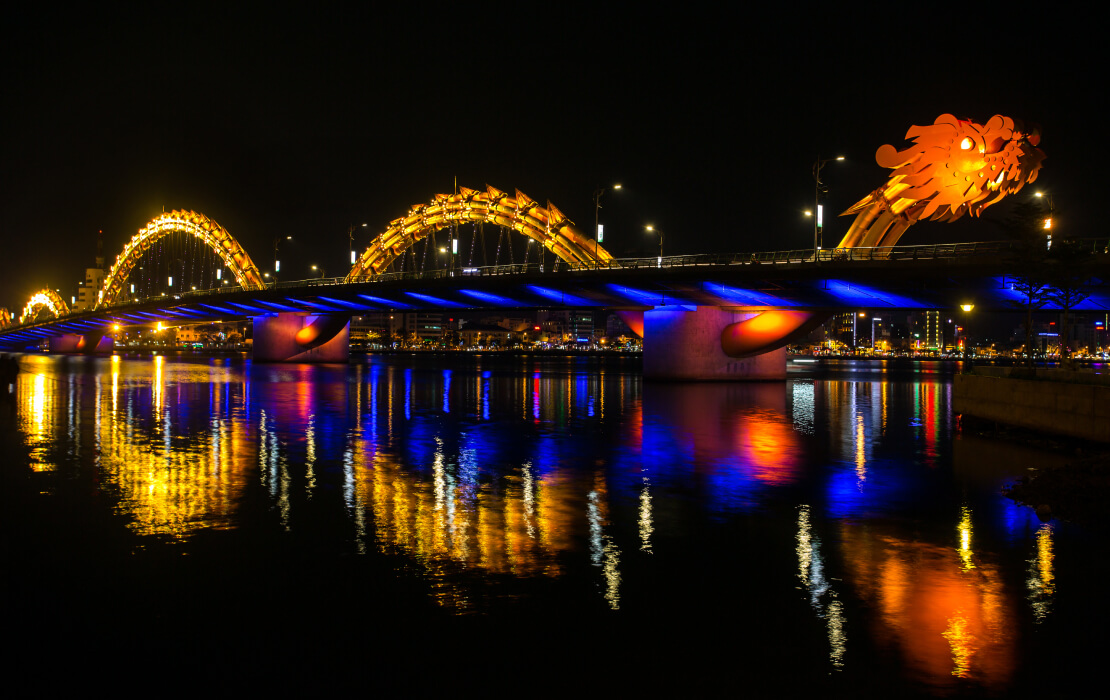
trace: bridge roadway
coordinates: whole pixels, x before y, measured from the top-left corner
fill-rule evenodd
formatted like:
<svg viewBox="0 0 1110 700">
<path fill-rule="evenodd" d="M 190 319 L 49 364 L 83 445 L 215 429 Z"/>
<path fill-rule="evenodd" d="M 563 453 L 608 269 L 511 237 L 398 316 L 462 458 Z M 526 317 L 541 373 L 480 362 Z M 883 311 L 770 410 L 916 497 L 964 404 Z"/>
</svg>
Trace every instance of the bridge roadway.
<svg viewBox="0 0 1110 700">
<path fill-rule="evenodd" d="M 977 311 L 1013 311 L 1021 295 L 1012 289 L 1012 262 L 1005 253 L 1006 244 L 965 244 L 824 251 L 815 265 L 812 250 L 735 255 L 704 255 L 625 259 L 601 268 L 569 269 L 565 264 L 544 271 L 537 264 L 386 274 L 370 282 L 345 284 L 341 278 L 272 283 L 266 289 L 251 291 L 225 287 L 114 305 L 106 309 L 76 313 L 31 324 L 10 326 L 0 331 L 0 346 L 10 349 L 32 346 L 44 339 L 65 334 L 109 333 L 113 326 L 175 325 L 244 319 L 283 313 L 357 315 L 364 313 L 539 308 L 646 309 L 668 306 L 721 307 L 750 310 L 791 309 L 816 311 L 953 309 L 972 302 Z M 1077 310 L 1110 311 L 1110 254 L 1095 254 L 1095 287 Z"/>
</svg>

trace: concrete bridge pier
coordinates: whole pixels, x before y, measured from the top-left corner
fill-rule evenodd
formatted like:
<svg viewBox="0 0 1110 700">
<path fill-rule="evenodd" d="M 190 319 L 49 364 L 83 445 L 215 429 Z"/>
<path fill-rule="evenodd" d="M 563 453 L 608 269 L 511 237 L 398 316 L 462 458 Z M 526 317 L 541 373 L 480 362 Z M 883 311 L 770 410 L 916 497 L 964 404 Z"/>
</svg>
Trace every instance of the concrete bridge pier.
<svg viewBox="0 0 1110 700">
<path fill-rule="evenodd" d="M 255 317 L 252 322 L 253 332 L 253 360 L 263 362 L 334 363 L 346 363 L 349 358 L 349 316 L 330 314 L 279 313 L 279 314 Z"/>
<path fill-rule="evenodd" d="M 780 310 L 739 310 L 722 307 L 677 305 L 656 307 L 644 312 L 643 377 L 650 380 L 693 381 L 781 381 L 786 379 L 786 346 L 791 339 L 806 333 L 824 320 L 824 315 L 806 311 Z"/>
<path fill-rule="evenodd" d="M 114 348 L 114 339 L 110 336 L 99 333 L 92 333 L 81 336 L 77 344 L 77 351 L 80 352 L 94 354 L 110 354 Z"/>
<path fill-rule="evenodd" d="M 112 352 L 114 345 L 113 338 L 97 333 L 83 334 L 66 334 L 49 338 L 49 348 L 51 352 L 61 353 L 107 354 Z"/>
<path fill-rule="evenodd" d="M 78 351 L 77 346 L 82 337 L 80 334 L 63 334 L 65 335 L 56 336 L 49 338 L 49 348 L 51 353 L 73 353 Z"/>
</svg>

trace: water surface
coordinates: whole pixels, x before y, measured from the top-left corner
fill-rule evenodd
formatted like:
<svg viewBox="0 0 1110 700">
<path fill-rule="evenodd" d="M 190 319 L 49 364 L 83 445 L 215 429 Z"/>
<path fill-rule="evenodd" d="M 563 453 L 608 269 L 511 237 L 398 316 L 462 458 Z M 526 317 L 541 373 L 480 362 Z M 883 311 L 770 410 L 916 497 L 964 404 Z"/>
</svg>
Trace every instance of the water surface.
<svg viewBox="0 0 1110 700">
<path fill-rule="evenodd" d="M 22 356 L 22 372 L 3 410 L 5 546 L 17 576 L 9 578 L 9 595 L 24 602 L 14 628 L 48 669 L 74 662 L 98 677 L 120 666 L 234 673 L 255 683 L 417 688 L 474 686 L 500 696 L 513 688 L 685 692 L 996 695 L 1076 688 L 1104 646 L 1086 633 L 1105 624 L 1106 542 L 1099 534 L 1037 516 L 1000 495 L 1005 483 L 1070 457 L 962 432 L 951 410 L 953 364 L 852 362 L 793 367 L 788 382 L 749 384 L 644 384 L 635 358 L 488 356 L 373 356 L 346 366 L 262 365 L 240 358 Z"/>
</svg>

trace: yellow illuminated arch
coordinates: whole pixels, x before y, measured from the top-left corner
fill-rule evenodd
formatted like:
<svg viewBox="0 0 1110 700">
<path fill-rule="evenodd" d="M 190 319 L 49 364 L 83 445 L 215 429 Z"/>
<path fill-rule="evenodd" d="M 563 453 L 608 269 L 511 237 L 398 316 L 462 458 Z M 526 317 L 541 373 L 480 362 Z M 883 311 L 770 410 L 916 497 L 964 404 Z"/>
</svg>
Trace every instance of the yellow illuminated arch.
<svg viewBox="0 0 1110 700">
<path fill-rule="evenodd" d="M 11 324 L 12 320 L 11 315 L 9 311 L 6 307 L 0 307 L 0 328 L 5 328 Z"/>
<path fill-rule="evenodd" d="M 150 222 L 131 239 L 117 257 L 98 295 L 97 308 L 102 308 L 112 304 L 122 292 L 130 273 L 144 253 L 158 240 L 173 233 L 180 232 L 195 236 L 216 253 L 235 277 L 238 285 L 247 290 L 264 288 L 265 284 L 259 271 L 242 246 L 220 225 L 203 214 L 191 211 L 177 210 L 161 215 Z"/>
<path fill-rule="evenodd" d="M 384 271 L 390 263 L 412 245 L 434 232 L 460 222 L 491 223 L 509 228 L 538 242 L 561 259 L 570 263 L 589 265 L 596 262 L 611 263 L 613 256 L 575 228 L 570 220 L 549 202 L 546 209 L 517 189 L 515 198 L 488 185 L 485 192 L 463 188 L 455 195 L 438 194 L 430 203 L 415 205 L 406 216 L 392 221 L 384 233 L 375 238 L 353 267 L 346 280 L 350 282 L 370 279 Z"/>
<path fill-rule="evenodd" d="M 54 317 L 60 317 L 69 313 L 68 305 L 53 289 L 43 289 L 32 296 L 25 307 L 19 323 L 33 322 L 43 308 L 47 308 Z"/>
</svg>

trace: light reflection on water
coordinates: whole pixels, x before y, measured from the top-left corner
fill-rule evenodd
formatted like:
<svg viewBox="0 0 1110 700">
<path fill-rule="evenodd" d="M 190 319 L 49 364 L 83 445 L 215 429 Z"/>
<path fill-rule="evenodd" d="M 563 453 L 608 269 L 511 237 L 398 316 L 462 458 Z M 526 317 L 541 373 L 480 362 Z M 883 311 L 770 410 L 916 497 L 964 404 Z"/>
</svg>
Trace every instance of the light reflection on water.
<svg viewBox="0 0 1110 700">
<path fill-rule="evenodd" d="M 16 390 L 17 422 L 37 473 L 95 470 L 96 482 L 138 538 L 184 548 L 197 532 L 244 527 L 244 502 L 262 493 L 278 530 L 329 538 L 329 549 L 400 557 L 418 569 L 432 599 L 453 612 L 497 613 L 500 601 L 532 596 L 531 583 L 557 581 L 571 591 L 592 614 L 657 614 L 669 585 L 690 586 L 690 573 L 676 566 L 695 554 L 709 573 L 720 555 L 719 539 L 739 536 L 752 549 L 752 575 L 734 583 L 744 591 L 716 593 L 721 609 L 775 596 L 759 587 L 795 578 L 821 641 L 822 656 L 806 663 L 837 673 L 866 673 L 868 648 L 890 649 L 913 682 L 943 690 L 961 682 L 996 691 L 1012 683 L 1026 626 L 1051 619 L 1057 594 L 1059 530 L 1036 522 L 997 494 L 999 485 L 1023 473 L 952 448 L 961 441 L 951 416 L 951 377 L 938 373 L 798 377 L 783 384 L 642 384 L 634 369 L 605 365 L 586 368 L 562 361 L 501 363 L 487 359 L 448 367 L 377 358 L 349 366 L 265 366 L 223 359 L 184 361 L 165 357 L 97 360 L 26 356 Z M 504 593 L 473 586 L 476 575 L 503 582 Z M 322 511 L 332 525 L 315 532 Z"/>
</svg>

